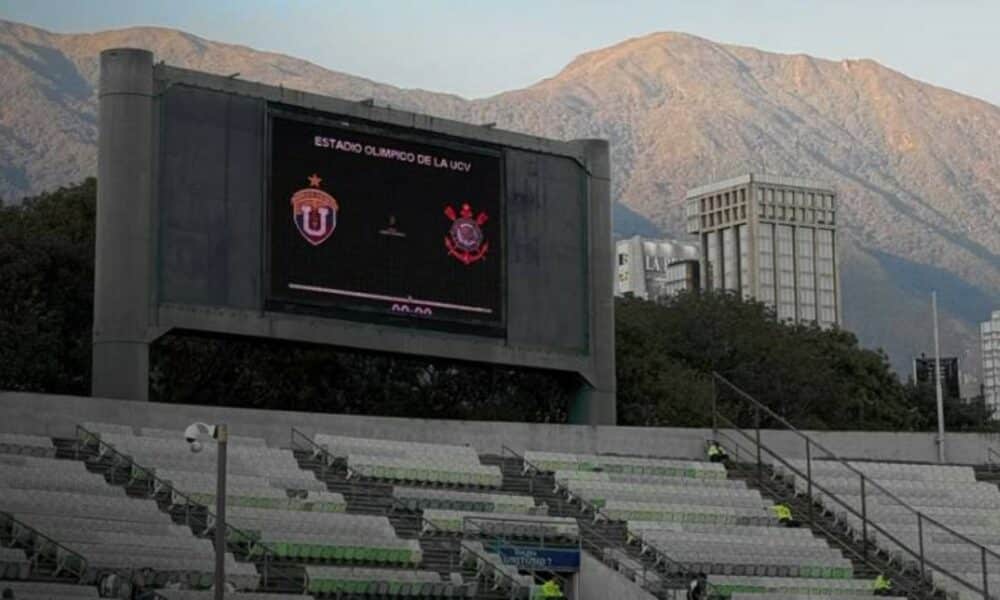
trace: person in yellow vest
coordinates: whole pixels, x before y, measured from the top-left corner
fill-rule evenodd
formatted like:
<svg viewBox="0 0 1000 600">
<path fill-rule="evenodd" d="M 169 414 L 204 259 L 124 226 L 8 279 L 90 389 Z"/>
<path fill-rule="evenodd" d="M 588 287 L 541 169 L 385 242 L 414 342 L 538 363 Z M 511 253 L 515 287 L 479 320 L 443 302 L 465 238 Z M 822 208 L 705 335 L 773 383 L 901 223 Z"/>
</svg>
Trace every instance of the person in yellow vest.
<svg viewBox="0 0 1000 600">
<path fill-rule="evenodd" d="M 728 459 L 728 455 L 720 444 L 714 440 L 710 440 L 707 445 L 707 449 L 706 451 L 709 461 L 715 463 L 720 462 L 724 462 Z"/>
<path fill-rule="evenodd" d="M 544 598 L 562 598 L 563 594 L 557 581 L 553 578 L 544 583 L 541 588 L 541 596 Z"/>
<path fill-rule="evenodd" d="M 793 517 L 792 511 L 787 503 L 781 502 L 771 507 L 772 511 L 778 519 L 780 524 L 789 527 L 797 527 L 800 525 Z"/>
<path fill-rule="evenodd" d="M 879 573 L 874 583 L 874 594 L 877 596 L 887 596 L 892 594 L 892 583 L 890 579 Z"/>
</svg>

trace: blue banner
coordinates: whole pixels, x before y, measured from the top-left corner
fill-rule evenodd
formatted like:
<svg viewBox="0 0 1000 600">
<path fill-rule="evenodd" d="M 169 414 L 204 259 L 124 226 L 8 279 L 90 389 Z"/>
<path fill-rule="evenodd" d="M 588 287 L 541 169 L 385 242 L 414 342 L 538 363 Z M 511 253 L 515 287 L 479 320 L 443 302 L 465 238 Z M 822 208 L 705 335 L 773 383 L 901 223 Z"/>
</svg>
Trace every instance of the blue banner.
<svg viewBox="0 0 1000 600">
<path fill-rule="evenodd" d="M 498 550 L 502 563 L 522 570 L 579 571 L 580 563 L 580 550 L 573 548 L 547 548 L 501 545 Z"/>
</svg>

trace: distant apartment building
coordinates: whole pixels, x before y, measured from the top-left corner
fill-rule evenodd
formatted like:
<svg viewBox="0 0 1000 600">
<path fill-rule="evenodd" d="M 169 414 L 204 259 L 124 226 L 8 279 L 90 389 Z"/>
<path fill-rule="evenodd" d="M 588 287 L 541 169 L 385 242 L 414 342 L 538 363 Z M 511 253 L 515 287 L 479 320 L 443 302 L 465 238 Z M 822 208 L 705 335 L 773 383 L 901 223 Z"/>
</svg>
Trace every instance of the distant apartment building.
<svg viewBox="0 0 1000 600">
<path fill-rule="evenodd" d="M 982 382 L 984 397 L 986 404 L 993 409 L 994 418 L 1000 416 L 1000 310 L 994 310 L 991 315 L 990 320 L 980 323 L 981 339 L 982 373 Z"/>
<path fill-rule="evenodd" d="M 961 397 L 961 375 L 958 357 L 941 357 L 937 371 L 941 382 L 942 391 L 945 396 L 957 399 Z M 913 359 L 913 379 L 918 385 L 936 386 L 935 370 L 938 360 L 932 357 L 928 357 L 923 353 L 918 357 Z"/>
<path fill-rule="evenodd" d="M 808 181 L 792 178 L 749 174 L 689 190 L 686 200 L 687 231 L 700 237 L 703 288 L 731 290 L 763 302 L 774 308 L 779 319 L 794 322 L 815 322 L 824 328 L 840 323 L 841 311 L 836 232 L 836 194 L 833 189 Z"/>
<path fill-rule="evenodd" d="M 699 251 L 696 245 L 663 239 L 649 239 L 637 236 L 616 242 L 616 269 L 615 294 L 621 296 L 630 293 L 639 298 L 650 300 L 657 300 L 673 295 L 680 291 L 698 289 L 700 273 L 699 264 Z"/>
</svg>

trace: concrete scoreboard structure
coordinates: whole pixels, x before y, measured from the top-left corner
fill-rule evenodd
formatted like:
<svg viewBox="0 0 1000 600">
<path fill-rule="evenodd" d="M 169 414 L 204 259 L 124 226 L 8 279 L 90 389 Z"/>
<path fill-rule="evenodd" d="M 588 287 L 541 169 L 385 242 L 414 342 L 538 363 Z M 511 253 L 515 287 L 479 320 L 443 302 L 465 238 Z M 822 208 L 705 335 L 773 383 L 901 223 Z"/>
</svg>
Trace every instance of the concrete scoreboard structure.
<svg viewBox="0 0 1000 600">
<path fill-rule="evenodd" d="M 173 330 L 281 339 L 376 351 L 576 373 L 582 382 L 569 417 L 575 423 L 615 424 L 613 284 L 608 145 L 604 140 L 555 141 L 156 64 L 148 51 L 116 48 L 101 54 L 93 383 L 95 397 L 147 399 L 150 343 Z"/>
</svg>

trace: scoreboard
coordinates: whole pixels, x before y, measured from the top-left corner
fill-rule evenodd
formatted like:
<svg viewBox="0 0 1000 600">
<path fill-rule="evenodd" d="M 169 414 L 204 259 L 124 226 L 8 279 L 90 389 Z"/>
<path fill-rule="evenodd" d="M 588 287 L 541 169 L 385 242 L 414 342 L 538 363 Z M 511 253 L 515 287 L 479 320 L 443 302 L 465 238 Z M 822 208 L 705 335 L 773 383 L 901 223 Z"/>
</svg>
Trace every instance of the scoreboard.
<svg viewBox="0 0 1000 600">
<path fill-rule="evenodd" d="M 267 301 L 269 309 L 308 312 L 339 317 L 383 321 L 405 321 L 419 326 L 500 334 L 504 323 L 502 159 L 498 149 L 424 136 L 418 141 L 392 130 L 345 119 L 332 119 L 272 110 L 270 114 L 270 147 L 268 219 L 270 278 Z"/>
<path fill-rule="evenodd" d="M 148 51 L 117 48 L 101 53 L 97 217 L 92 392 L 100 397 L 148 399 L 149 346 L 170 331 L 281 340 L 377 353 L 567 373 L 570 422 L 614 424 L 615 390 L 610 154 L 606 140 L 555 140 L 386 107 L 158 64 Z"/>
</svg>

